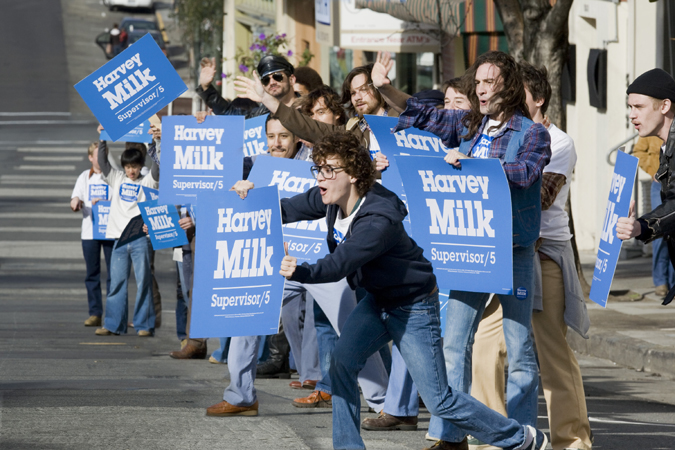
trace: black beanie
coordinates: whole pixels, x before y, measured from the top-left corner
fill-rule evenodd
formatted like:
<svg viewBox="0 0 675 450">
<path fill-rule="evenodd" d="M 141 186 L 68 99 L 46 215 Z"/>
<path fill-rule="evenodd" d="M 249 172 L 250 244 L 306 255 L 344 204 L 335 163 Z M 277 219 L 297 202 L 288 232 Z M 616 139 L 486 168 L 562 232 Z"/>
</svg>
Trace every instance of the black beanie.
<svg viewBox="0 0 675 450">
<path fill-rule="evenodd" d="M 626 92 L 628 94 L 634 93 L 648 96 L 660 100 L 669 99 L 675 104 L 675 81 L 672 76 L 665 71 L 657 68 L 647 71 L 635 79 L 629 86 Z"/>
</svg>

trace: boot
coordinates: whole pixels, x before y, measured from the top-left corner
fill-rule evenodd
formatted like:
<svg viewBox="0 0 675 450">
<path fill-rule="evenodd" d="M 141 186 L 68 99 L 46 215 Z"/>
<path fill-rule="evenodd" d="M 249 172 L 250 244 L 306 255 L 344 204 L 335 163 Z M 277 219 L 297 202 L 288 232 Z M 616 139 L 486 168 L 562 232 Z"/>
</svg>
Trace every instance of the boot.
<svg viewBox="0 0 675 450">
<path fill-rule="evenodd" d="M 281 329 L 279 333 L 269 336 L 268 340 L 269 344 L 269 356 L 268 360 L 262 363 L 257 366 L 256 375 L 257 378 L 290 378 L 290 371 L 289 360 L 290 346 L 286 338 L 284 331 Z"/>
<path fill-rule="evenodd" d="M 173 351 L 169 353 L 169 356 L 175 359 L 205 359 L 207 355 L 207 349 L 206 340 L 189 339 L 187 343 L 181 350 L 177 351 Z"/>
</svg>

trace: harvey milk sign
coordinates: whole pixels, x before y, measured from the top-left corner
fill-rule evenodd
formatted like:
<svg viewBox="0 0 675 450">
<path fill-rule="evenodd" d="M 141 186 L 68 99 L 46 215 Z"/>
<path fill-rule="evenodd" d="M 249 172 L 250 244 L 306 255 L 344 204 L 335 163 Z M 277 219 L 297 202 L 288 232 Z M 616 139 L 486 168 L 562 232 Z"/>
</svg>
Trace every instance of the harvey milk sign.
<svg viewBox="0 0 675 450">
<path fill-rule="evenodd" d="M 207 116 L 203 123 L 198 124 L 194 116 L 167 116 L 162 119 L 162 161 L 160 183 L 160 203 L 172 204 L 198 203 L 198 194 L 205 192 L 225 193 L 242 177 L 243 167 L 243 154 L 242 156 L 244 121 L 243 116 Z"/>
<path fill-rule="evenodd" d="M 310 168 L 313 164 L 311 162 L 272 157 L 273 156 L 262 156 L 257 158 L 248 179 L 257 187 L 270 186 L 278 186 L 280 198 L 288 198 L 305 192 L 318 184 L 311 174 Z M 326 219 L 322 219 L 283 224 L 284 239 L 289 245 L 289 255 L 298 258 L 300 264 L 307 262 L 311 264 L 324 257 L 328 252 L 326 241 L 327 229 Z"/>
<path fill-rule="evenodd" d="M 638 159 L 618 150 L 615 168 L 610 187 L 609 197 L 606 209 L 600 241 L 589 298 L 605 308 L 607 301 L 621 248 L 622 242 L 616 235 L 616 225 L 619 217 L 627 217 L 629 211 L 631 198 L 638 165 Z"/>
<path fill-rule="evenodd" d="M 246 199 L 242 200 L 235 192 L 215 193 L 211 192 L 200 194 L 200 216 L 197 222 L 194 281 L 194 289 L 190 329 L 191 337 L 200 338 L 260 335 L 275 334 L 278 329 L 285 279 L 279 273 L 280 265 L 284 252 L 278 191 L 276 187 L 264 187 L 250 190 Z"/>
<path fill-rule="evenodd" d="M 176 209 L 175 205 L 159 205 L 157 200 L 150 200 L 138 204 L 139 209 L 143 218 L 144 222 L 148 227 L 148 233 L 154 250 L 176 247 L 188 244 L 188 240 L 185 231 L 180 227 L 179 222 L 180 218 Z"/>
<path fill-rule="evenodd" d="M 109 135 L 112 140 L 116 141 L 137 125 L 148 119 L 188 89 L 187 87 L 154 40 L 152 36 L 148 33 L 117 56 L 75 85 L 75 88 Z"/>
<path fill-rule="evenodd" d="M 511 294 L 513 288 L 512 249 L 512 211 L 508 182 L 499 160 L 495 159 L 463 159 L 461 169 L 457 169 L 440 158 L 431 157 L 397 156 L 396 160 L 407 196 L 413 237 L 423 250 L 425 257 L 431 262 L 440 287 L 463 291 Z"/>
<path fill-rule="evenodd" d="M 268 151 L 267 140 L 265 126 L 268 114 L 245 120 L 244 141 L 244 156 L 250 157 L 262 154 L 266 154 Z"/>
</svg>

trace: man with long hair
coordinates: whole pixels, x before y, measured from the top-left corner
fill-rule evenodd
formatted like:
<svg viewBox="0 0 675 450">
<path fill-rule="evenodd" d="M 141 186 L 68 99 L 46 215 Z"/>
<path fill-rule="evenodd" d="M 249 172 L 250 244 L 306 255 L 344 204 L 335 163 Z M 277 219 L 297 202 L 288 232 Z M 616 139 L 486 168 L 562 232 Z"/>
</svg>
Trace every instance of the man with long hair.
<svg viewBox="0 0 675 450">
<path fill-rule="evenodd" d="M 507 415 L 526 425 L 535 426 L 537 417 L 538 370 L 531 337 L 531 323 L 534 284 L 533 271 L 535 242 L 538 238 L 541 213 L 541 174 L 551 155 L 549 134 L 543 126 L 532 122 L 526 102 L 526 96 L 518 65 L 512 57 L 502 52 L 489 52 L 480 56 L 465 74 L 465 84 L 472 80 L 476 89 L 468 91 L 471 110 L 440 110 L 423 106 L 414 99 L 408 98 L 395 132 L 412 126 L 438 135 L 450 149 L 445 158 L 446 162 L 461 168 L 461 160 L 467 158 L 500 158 L 510 187 L 513 213 L 513 295 L 499 295 L 503 310 L 505 333 L 509 364 L 507 390 Z M 444 350 L 450 386 L 468 393 L 471 383 L 471 361 L 473 338 L 490 294 L 452 290 L 448 303 Z M 429 429 L 429 434 L 440 439 L 433 448 L 438 449 L 468 449 L 465 432 L 447 422 L 433 416 Z M 379 57 L 372 74 L 374 85 L 388 100 L 405 97 L 392 88 L 386 74 L 393 64 L 387 57 Z"/>
</svg>

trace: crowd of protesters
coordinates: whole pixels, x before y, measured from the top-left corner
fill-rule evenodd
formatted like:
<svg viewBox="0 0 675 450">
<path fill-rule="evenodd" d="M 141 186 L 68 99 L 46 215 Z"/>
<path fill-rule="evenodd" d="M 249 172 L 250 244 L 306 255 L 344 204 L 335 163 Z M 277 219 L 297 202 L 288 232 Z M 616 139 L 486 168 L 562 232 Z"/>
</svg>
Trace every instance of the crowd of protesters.
<svg viewBox="0 0 675 450">
<path fill-rule="evenodd" d="M 352 69 L 337 93 L 311 68 L 294 68 L 283 56 L 263 56 L 252 79 L 237 77 L 238 99 L 225 100 L 212 85 L 216 70 L 215 60 L 203 59 L 197 92 L 209 109 L 196 116 L 201 123 L 208 114 L 254 117 L 268 114 L 264 127 L 270 156 L 311 161 L 318 186 L 281 202 L 284 223 L 327 217 L 329 255 L 309 266 L 286 255 L 279 272 L 286 277 L 279 333 L 265 338 L 251 335 L 221 339 L 220 347 L 209 356 L 205 339 L 191 338 L 190 327 L 196 230 L 187 210 L 182 208 L 180 226 L 186 230 L 190 244 L 174 250 L 177 267 L 176 329 L 180 347 L 169 353 L 173 359 L 208 359 L 212 363 L 226 363 L 230 381 L 221 401 L 206 409 L 209 416 L 258 416 L 259 405 L 254 384 L 256 378 L 291 379 L 291 355 L 300 380 L 290 382 L 289 387 L 310 393 L 292 401 L 297 408 L 333 408 L 333 447 L 341 449 L 365 448 L 359 430 L 394 431 L 417 430 L 420 404 L 433 413 L 427 436 L 433 450 L 478 448 L 545 449 L 550 438 L 537 429 L 537 395 L 541 383 L 545 397 L 553 450 L 593 448 L 580 368 L 566 340 L 568 327 L 586 338 L 590 324 L 574 261 L 565 204 L 576 159 L 574 141 L 545 116 L 551 95 L 546 69 L 519 62 L 501 51 L 481 55 L 462 77 L 447 81 L 441 90 L 426 90 L 411 96 L 394 88 L 388 76 L 393 64 L 388 54 L 378 54 L 376 63 Z M 369 127 L 365 115 L 398 116 L 396 131 L 415 126 L 439 136 L 449 150 L 444 161 L 459 168 L 465 158 L 499 158 L 509 183 L 513 213 L 513 286 L 520 287 L 514 295 L 450 291 L 444 340 L 441 336 L 438 289 L 431 265 L 401 225 L 408 212 L 398 197 L 375 180 L 390 165 Z M 86 282 L 90 315 L 84 325 L 98 327 L 96 335 L 123 335 L 131 324 L 139 337 L 152 337 L 160 324 L 161 300 L 153 274 L 154 253 L 147 238 L 119 246 L 116 240 L 131 219 L 139 214 L 137 203 L 144 200 L 142 186 L 157 188 L 160 174 L 161 128 L 153 126 L 153 144 L 128 144 L 121 157 L 122 171 L 112 168 L 105 140 L 89 146 L 91 168 L 80 175 L 72 195 L 71 209 L 83 212 L 82 244 L 87 270 Z M 667 90 L 654 90 L 638 79 L 631 93 L 661 103 L 644 122 L 670 119 L 665 125 L 638 128 L 642 136 L 659 136 L 665 142 L 672 119 L 669 96 L 675 96 L 674 80 L 659 75 Z M 648 240 L 666 235 L 658 214 L 637 220 L 632 216 L 619 221 L 621 239 L 636 236 Z M 102 199 L 111 201 L 106 241 L 92 240 L 91 207 Z M 247 178 L 256 157 L 244 157 L 241 180 L 232 187 L 243 199 L 254 186 Z M 128 318 L 127 283 L 133 265 L 138 293 L 131 323 Z M 103 315 L 100 275 L 101 249 L 108 268 L 106 307 Z M 664 185 L 668 167 L 652 161 L 656 190 Z M 360 421 L 361 392 L 374 416 Z M 664 295 L 674 282 L 658 280 Z M 147 154 L 153 159 L 152 170 L 143 172 Z M 650 107 L 635 103 L 633 110 Z M 644 113 L 630 116 L 639 122 Z"/>
</svg>

